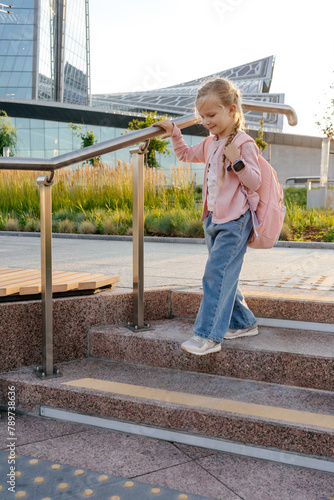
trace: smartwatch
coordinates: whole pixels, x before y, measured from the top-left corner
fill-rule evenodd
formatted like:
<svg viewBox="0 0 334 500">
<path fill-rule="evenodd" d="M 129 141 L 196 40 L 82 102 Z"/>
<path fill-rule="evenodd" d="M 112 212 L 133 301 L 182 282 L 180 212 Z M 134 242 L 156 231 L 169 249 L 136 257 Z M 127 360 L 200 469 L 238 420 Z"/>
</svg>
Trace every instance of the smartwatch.
<svg viewBox="0 0 334 500">
<path fill-rule="evenodd" d="M 245 165 L 242 160 L 237 161 L 233 166 L 233 168 L 236 172 L 240 172 L 245 166 Z"/>
</svg>

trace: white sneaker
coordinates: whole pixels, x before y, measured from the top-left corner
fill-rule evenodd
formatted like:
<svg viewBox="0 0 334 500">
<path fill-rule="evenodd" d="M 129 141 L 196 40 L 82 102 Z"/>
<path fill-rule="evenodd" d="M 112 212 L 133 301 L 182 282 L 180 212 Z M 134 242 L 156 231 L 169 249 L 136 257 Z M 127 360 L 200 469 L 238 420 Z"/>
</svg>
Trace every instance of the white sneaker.
<svg viewBox="0 0 334 500">
<path fill-rule="evenodd" d="M 246 329 L 239 329 L 237 330 L 229 329 L 224 338 L 225 339 L 233 339 L 243 337 L 255 336 L 259 333 L 257 325 L 255 325 L 251 327 Z"/>
<path fill-rule="evenodd" d="M 221 343 L 197 336 L 198 335 L 193 335 L 190 339 L 182 344 L 181 347 L 182 350 L 192 354 L 199 355 L 203 355 L 211 353 L 221 351 Z"/>
</svg>

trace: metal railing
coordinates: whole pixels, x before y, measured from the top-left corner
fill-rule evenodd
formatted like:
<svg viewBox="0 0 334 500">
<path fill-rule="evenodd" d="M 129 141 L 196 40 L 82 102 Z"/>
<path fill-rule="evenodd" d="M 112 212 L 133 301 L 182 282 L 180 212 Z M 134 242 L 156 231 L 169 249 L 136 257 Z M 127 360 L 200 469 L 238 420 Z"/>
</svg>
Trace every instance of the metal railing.
<svg viewBox="0 0 334 500">
<path fill-rule="evenodd" d="M 43 346 L 42 361 L 42 366 L 37 368 L 36 374 L 41 377 L 59 376 L 58 370 L 54 367 L 53 360 L 52 278 L 52 205 L 51 188 L 55 171 L 89 159 L 146 141 L 146 145 L 142 145 L 130 150 L 133 160 L 133 288 L 134 310 L 132 327 L 137 330 L 145 328 L 144 319 L 144 180 L 144 155 L 149 140 L 166 132 L 161 127 L 150 127 L 141 130 L 129 133 L 118 138 L 106 141 L 78 150 L 48 159 L 12 157 L 6 157 L 0 158 L 0 169 L 7 170 L 46 171 L 51 173 L 49 175 L 37 178 L 37 183 L 40 188 L 41 246 L 41 281 L 42 303 L 42 342 Z M 280 104 L 276 105 L 246 101 L 242 104 L 244 109 L 249 110 L 282 114 L 286 115 L 290 126 L 297 125 L 297 115 L 291 106 Z M 186 128 L 200 122 L 201 118 L 194 113 L 172 120 L 180 129 Z"/>
<path fill-rule="evenodd" d="M 158 127 L 150 127 L 141 130 L 129 133 L 117 138 L 99 143 L 88 147 L 48 159 L 36 158 L 25 158 L 13 157 L 9 158 L 5 161 L 1 158 L 0 165 L 0 169 L 30 170 L 33 171 L 53 171 L 82 162 L 91 158 L 125 148 L 160 135 L 164 132 Z M 289 123 L 292 127 L 297 124 L 297 116 L 294 110 L 290 106 L 282 104 L 272 104 L 243 101 L 243 109 L 257 111 L 282 114 L 286 115 Z M 201 118 L 195 114 L 190 114 L 171 120 L 181 129 L 194 125 L 201 122 Z"/>
</svg>

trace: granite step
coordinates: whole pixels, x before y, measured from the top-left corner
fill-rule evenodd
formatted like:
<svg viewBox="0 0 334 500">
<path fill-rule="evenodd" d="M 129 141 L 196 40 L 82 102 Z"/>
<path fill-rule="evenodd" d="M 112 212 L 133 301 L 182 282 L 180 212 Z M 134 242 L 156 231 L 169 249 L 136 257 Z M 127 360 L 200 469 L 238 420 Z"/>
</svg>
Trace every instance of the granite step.
<svg viewBox="0 0 334 500">
<path fill-rule="evenodd" d="M 236 379 L 215 375 L 109 361 L 86 359 L 58 365 L 63 377 L 42 380 L 35 375 L 32 368 L 23 368 L 17 371 L 0 375 L 1 405 L 5 405 L 9 387 L 15 387 L 17 411 L 35 415 L 45 409 L 59 409 L 67 411 L 69 421 L 74 414 L 101 417 L 109 420 L 147 426 L 162 430 L 172 430 L 180 433 L 260 447 L 305 455 L 331 461 L 334 470 L 334 439 L 333 392 L 322 391 L 240 379 Z"/>
<path fill-rule="evenodd" d="M 257 318 L 286 320 L 293 321 L 319 323 L 325 326 L 334 325 L 334 297 L 330 291 L 310 290 L 293 289 L 293 293 L 287 289 L 262 287 L 260 291 L 254 287 L 250 287 L 246 288 L 241 286 L 243 292 L 248 305 Z M 195 318 L 197 314 L 203 294 L 203 292 L 198 290 L 175 290 L 171 291 L 170 310 L 171 317 L 190 318 Z"/>
<path fill-rule="evenodd" d="M 259 327 L 259 336 L 223 341 L 221 352 L 202 356 L 196 356 L 183 352 L 180 348 L 181 343 L 192 335 L 193 320 L 183 319 L 169 319 L 171 320 L 151 321 L 151 330 L 134 332 L 125 326 L 116 325 L 95 327 L 89 331 L 89 355 L 94 358 L 147 365 L 244 379 L 331 391 L 334 387 L 334 334 L 329 333 L 280 328 Z"/>
<path fill-rule="evenodd" d="M 55 362 L 73 361 L 87 356 L 87 333 L 90 328 L 100 325 L 109 325 L 125 323 L 133 320 L 133 290 L 116 288 L 112 291 L 106 291 L 90 296 L 58 298 L 53 299 L 53 323 L 54 357 Z M 0 303 L 0 372 L 10 371 L 25 366 L 42 364 L 42 312 L 40 300 L 28 300 L 30 301 Z M 272 326 L 272 320 L 283 321 L 287 320 L 296 322 L 293 326 L 298 328 L 305 327 L 305 321 L 312 328 L 324 331 L 334 330 L 334 299 L 328 291 L 326 298 L 319 291 L 306 299 L 304 295 L 285 295 L 281 292 L 270 293 L 263 289 L 263 296 L 246 296 L 247 302 L 259 321 L 265 321 Z M 187 288 L 183 290 L 177 290 L 172 288 L 144 290 L 145 321 L 149 323 L 153 321 L 176 317 L 195 320 L 202 297 L 200 290 Z"/>
</svg>

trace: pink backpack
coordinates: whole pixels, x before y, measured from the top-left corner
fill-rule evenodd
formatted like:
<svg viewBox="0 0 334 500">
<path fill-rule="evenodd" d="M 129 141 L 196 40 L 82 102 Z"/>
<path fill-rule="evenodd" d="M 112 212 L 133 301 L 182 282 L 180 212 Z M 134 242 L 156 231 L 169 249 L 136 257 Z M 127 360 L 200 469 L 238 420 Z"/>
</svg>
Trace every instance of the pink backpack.
<svg viewBox="0 0 334 500">
<path fill-rule="evenodd" d="M 246 191 L 242 184 L 242 189 L 248 201 L 252 215 L 253 227 L 248 243 L 248 247 L 259 249 L 267 249 L 271 248 L 276 244 L 283 224 L 285 212 L 285 207 L 283 204 L 283 190 L 278 181 L 277 174 L 271 165 L 259 154 L 258 159 L 261 170 L 261 185 L 256 192 L 259 194 L 259 203 L 255 213 Z M 238 136 L 233 141 L 240 149 L 247 142 L 255 142 L 250 136 L 242 134 Z"/>
</svg>

